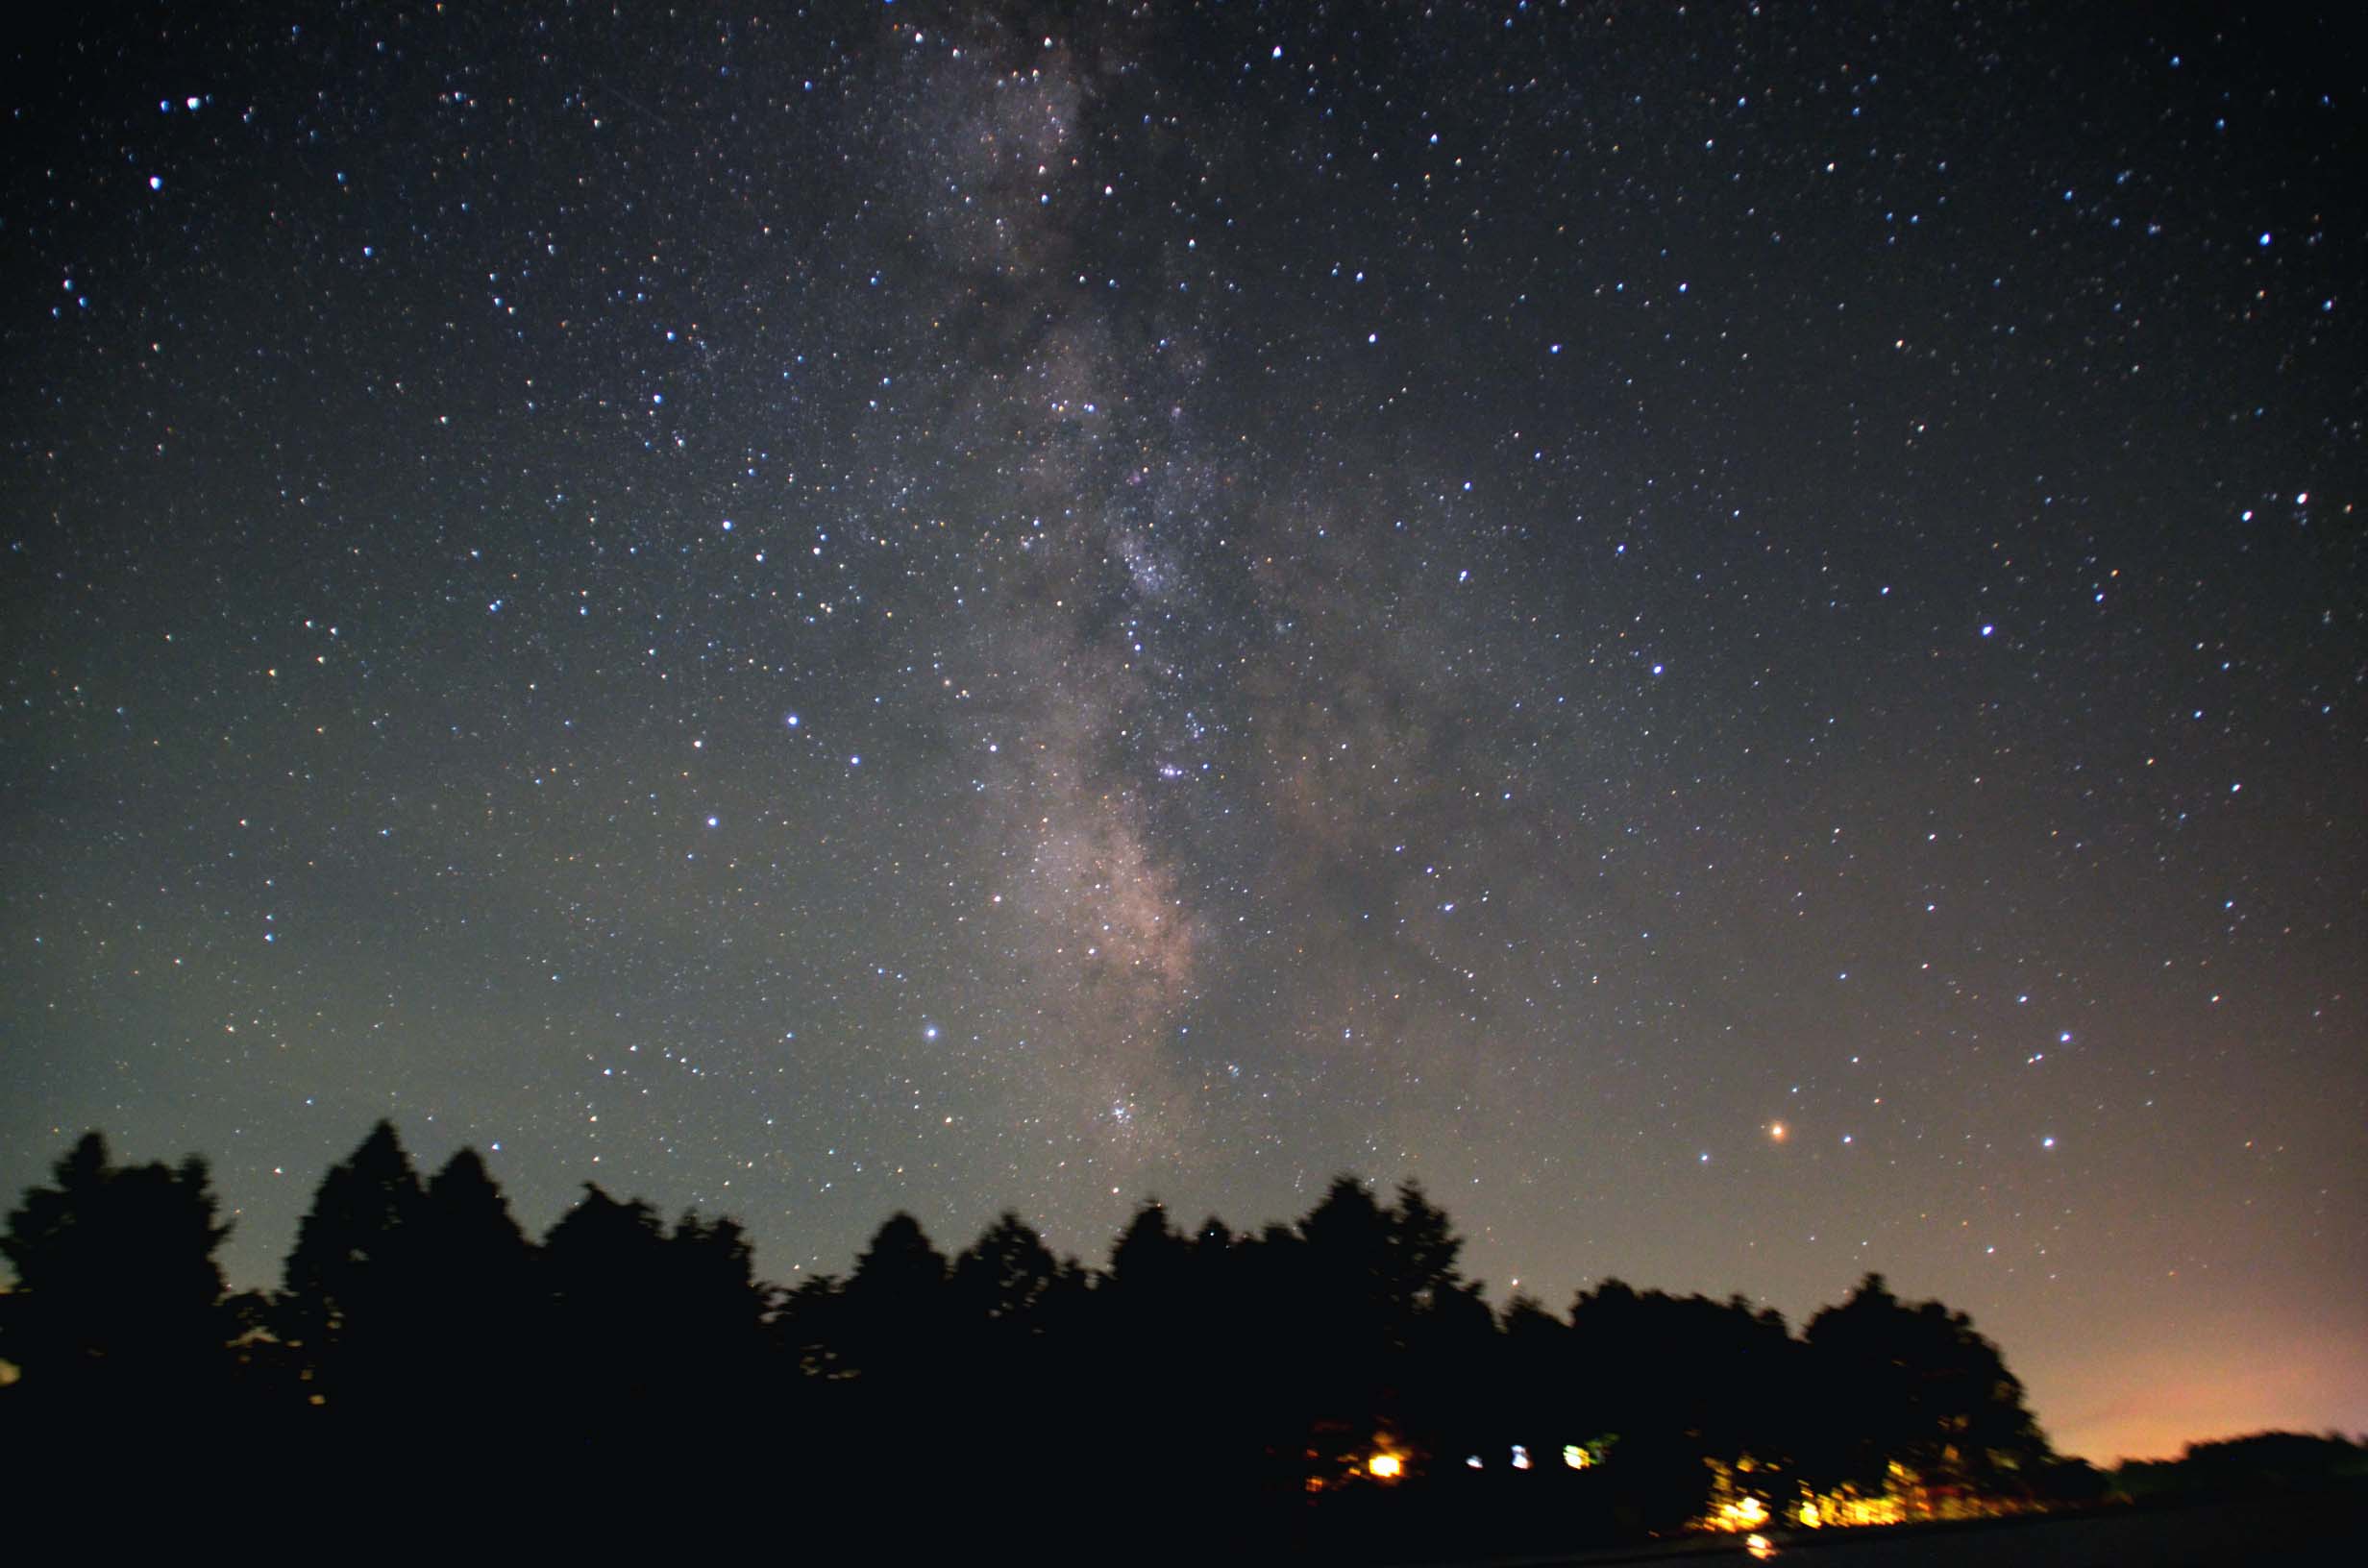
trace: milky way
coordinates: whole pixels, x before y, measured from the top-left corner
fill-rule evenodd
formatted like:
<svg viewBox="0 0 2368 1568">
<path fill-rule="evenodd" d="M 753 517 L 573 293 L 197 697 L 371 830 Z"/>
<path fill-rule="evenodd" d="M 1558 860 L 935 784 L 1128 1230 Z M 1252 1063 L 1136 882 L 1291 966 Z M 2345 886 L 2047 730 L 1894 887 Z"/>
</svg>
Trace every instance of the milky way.
<svg viewBox="0 0 2368 1568">
<path fill-rule="evenodd" d="M 2363 976 L 2362 122 L 2356 54 L 2331 25 L 2033 15 L 2018 8 L 824 5 L 801 16 L 458 6 L 113 12 L 13 43 L 5 204 L 6 720 L 0 730 L 0 1183 L 19 1188 L 86 1125 L 135 1159 L 206 1151 L 237 1215 L 233 1278 L 268 1284 L 321 1170 L 387 1115 L 424 1162 L 474 1143 L 536 1230 L 587 1181 L 745 1218 L 771 1278 L 836 1270 L 897 1207 L 957 1245 L 1005 1205 L 1094 1259 L 1143 1194 L 1245 1225 L 1304 1213 L 1335 1170 L 1427 1183 L 1498 1300 L 1620 1277 L 1812 1311 L 1871 1269 L 1966 1310 L 2004 1345 L 2059 1440 L 2103 1458 L 2267 1423 L 2367 1429 Z"/>
</svg>

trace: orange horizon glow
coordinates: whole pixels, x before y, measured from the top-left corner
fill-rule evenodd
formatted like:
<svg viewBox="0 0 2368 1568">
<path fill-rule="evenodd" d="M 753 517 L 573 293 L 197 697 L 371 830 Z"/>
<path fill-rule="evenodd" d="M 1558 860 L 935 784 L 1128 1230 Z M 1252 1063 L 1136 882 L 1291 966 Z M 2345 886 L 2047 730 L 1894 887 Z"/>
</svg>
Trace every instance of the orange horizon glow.
<svg viewBox="0 0 2368 1568">
<path fill-rule="evenodd" d="M 2129 1325 L 2129 1336 L 2109 1354 L 2058 1363 L 2035 1343 L 2019 1358 L 2034 1409 L 2058 1451 L 2108 1468 L 2123 1459 L 2176 1459 L 2191 1445 L 2269 1432 L 2368 1433 L 2368 1406 L 2358 1391 L 2368 1387 L 2368 1345 L 2339 1324 L 2307 1314 L 2266 1311 L 2241 1298 L 2180 1323 L 2199 1323 L 2183 1336 L 2171 1322 L 2142 1316 Z"/>
</svg>

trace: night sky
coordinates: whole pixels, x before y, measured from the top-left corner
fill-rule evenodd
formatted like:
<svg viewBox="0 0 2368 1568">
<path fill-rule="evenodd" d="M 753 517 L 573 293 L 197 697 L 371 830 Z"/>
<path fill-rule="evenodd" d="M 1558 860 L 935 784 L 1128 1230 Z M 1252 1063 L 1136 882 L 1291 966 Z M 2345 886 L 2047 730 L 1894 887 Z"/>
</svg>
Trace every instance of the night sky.
<svg viewBox="0 0 2368 1568">
<path fill-rule="evenodd" d="M 1006 1205 L 1093 1261 L 1144 1195 L 1246 1225 L 1305 1213 L 1335 1170 L 1422 1181 L 1469 1236 L 1468 1271 L 1558 1307 L 1606 1276 L 1813 1311 L 1869 1271 L 1973 1312 L 2061 1446 L 2104 1459 L 2268 1425 L 2368 1430 L 2368 749 L 2362 50 L 2338 25 L 2124 6 L 880 6 L 802 12 L 517 4 L 90 8 L 12 39 L 0 216 L 0 1186 L 11 1197 L 90 1125 L 129 1159 L 206 1152 L 239 1225 L 224 1255 L 234 1284 L 269 1285 L 321 1172 L 388 1115 L 425 1164 L 474 1143 L 537 1232 L 583 1183 L 744 1218 L 769 1279 L 836 1271 L 898 1207 L 957 1247 Z"/>
</svg>

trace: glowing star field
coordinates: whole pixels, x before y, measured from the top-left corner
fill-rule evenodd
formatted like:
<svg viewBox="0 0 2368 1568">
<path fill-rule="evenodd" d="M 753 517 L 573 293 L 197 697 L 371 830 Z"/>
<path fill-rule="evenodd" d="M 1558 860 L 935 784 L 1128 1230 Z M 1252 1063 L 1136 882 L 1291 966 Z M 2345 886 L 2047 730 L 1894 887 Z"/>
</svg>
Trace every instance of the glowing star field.
<svg viewBox="0 0 2368 1568">
<path fill-rule="evenodd" d="M 1613 5 L 654 8 L 299 4 L 267 12 L 107 11 L 13 37 L 1 253 L 6 550 L 0 552 L 0 1182 L 12 1195 L 93 1125 L 127 1161 L 206 1152 L 239 1224 L 224 1254 L 234 1285 L 268 1285 L 320 1173 L 386 1115 L 425 1164 L 472 1143 L 537 1232 L 590 1181 L 746 1220 L 770 1279 L 837 1271 L 895 1208 L 957 1247 L 1005 1205 L 1094 1262 L 1142 1195 L 1244 1226 L 1305 1212 L 1334 1171 L 1420 1180 L 1470 1238 L 1469 1270 L 1556 1308 L 1606 1276 L 1811 1311 L 1870 1271 L 1967 1311 L 2005 1349 L 2058 1444 L 2101 1459 L 2267 1426 L 2368 1430 L 2363 625 L 2363 106 L 2356 45 L 2278 7 L 2176 18 L 2106 8 Z"/>
</svg>

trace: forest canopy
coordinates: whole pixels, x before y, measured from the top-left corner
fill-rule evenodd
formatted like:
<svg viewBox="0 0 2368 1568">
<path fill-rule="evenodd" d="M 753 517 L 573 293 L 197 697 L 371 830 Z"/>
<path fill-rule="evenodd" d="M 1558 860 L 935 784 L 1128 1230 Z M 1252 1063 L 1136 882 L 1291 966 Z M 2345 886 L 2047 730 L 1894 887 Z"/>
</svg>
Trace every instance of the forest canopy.
<svg viewBox="0 0 2368 1568">
<path fill-rule="evenodd" d="M 884 1476 L 928 1473 L 933 1489 L 1076 1500 L 1077 1507 L 1194 1504 L 1185 1540 L 1283 1525 L 1344 1552 L 1483 1509 L 1497 1539 L 1571 1543 L 1704 1527 L 1873 1522 L 2024 1507 L 2079 1489 L 2085 1467 L 2054 1456 L 2000 1352 L 1960 1311 L 1899 1299 L 1876 1274 L 1795 1333 L 1775 1311 L 1604 1282 L 1558 1312 L 1522 1294 L 1496 1311 L 1460 1266 L 1463 1239 L 1418 1183 L 1382 1197 L 1345 1174 L 1298 1220 L 1238 1233 L 1213 1215 L 1187 1229 L 1157 1202 L 1142 1203 L 1098 1266 L 1058 1256 L 1013 1212 L 949 1256 L 909 1213 L 889 1215 L 848 1271 L 784 1288 L 756 1279 L 749 1236 L 732 1218 L 675 1217 L 592 1185 L 539 1240 L 525 1234 L 479 1155 L 466 1148 L 425 1178 L 384 1121 L 323 1177 L 274 1290 L 230 1294 L 213 1257 L 226 1235 L 206 1164 L 115 1165 L 97 1133 L 85 1136 L 10 1214 L 1 1246 L 16 1280 L 0 1301 L 0 1356 L 16 1369 L 0 1409 L 12 1433 L 90 1433 L 195 1418 L 273 1454 L 461 1451 L 498 1439 L 503 1453 L 627 1464 L 697 1456 L 715 1466 L 787 1468 L 821 1487 L 877 1489 Z"/>
</svg>

